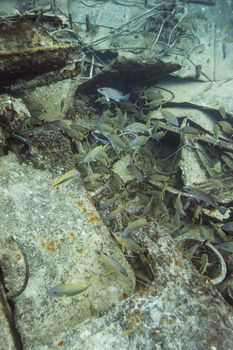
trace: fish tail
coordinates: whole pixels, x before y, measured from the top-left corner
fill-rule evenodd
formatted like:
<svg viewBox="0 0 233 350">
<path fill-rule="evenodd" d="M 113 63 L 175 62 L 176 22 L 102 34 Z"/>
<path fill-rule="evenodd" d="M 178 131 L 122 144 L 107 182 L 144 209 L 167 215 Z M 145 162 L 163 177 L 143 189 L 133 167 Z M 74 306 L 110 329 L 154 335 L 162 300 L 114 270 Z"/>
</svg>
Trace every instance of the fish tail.
<svg viewBox="0 0 233 350">
<path fill-rule="evenodd" d="M 124 100 L 127 101 L 129 100 L 130 94 L 129 92 L 128 94 L 124 95 Z"/>
<path fill-rule="evenodd" d="M 221 214 L 224 215 L 226 213 L 227 209 L 228 208 L 223 207 L 219 207 L 218 209 Z"/>
</svg>

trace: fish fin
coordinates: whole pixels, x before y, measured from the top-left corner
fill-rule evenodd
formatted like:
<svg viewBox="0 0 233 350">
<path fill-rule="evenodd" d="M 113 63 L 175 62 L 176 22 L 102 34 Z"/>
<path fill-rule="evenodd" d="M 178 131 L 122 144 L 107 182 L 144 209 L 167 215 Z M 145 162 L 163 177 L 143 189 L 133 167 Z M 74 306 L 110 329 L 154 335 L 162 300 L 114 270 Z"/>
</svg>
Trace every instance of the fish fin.
<svg viewBox="0 0 233 350">
<path fill-rule="evenodd" d="M 124 97 L 124 101 L 128 101 L 130 96 L 130 93 L 127 94 L 122 97 Z"/>
<path fill-rule="evenodd" d="M 218 209 L 221 214 L 224 215 L 226 213 L 227 209 L 228 208 L 223 207 L 219 207 Z"/>
</svg>

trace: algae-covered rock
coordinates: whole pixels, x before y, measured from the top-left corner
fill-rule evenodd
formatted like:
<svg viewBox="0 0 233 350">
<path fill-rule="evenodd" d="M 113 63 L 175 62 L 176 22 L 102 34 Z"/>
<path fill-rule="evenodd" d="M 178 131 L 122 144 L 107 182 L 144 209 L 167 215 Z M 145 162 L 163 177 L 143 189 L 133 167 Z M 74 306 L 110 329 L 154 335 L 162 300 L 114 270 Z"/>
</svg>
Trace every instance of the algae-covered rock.
<svg viewBox="0 0 233 350">
<path fill-rule="evenodd" d="M 24 349 L 39 349 L 40 345 L 55 342 L 62 332 L 94 315 L 98 315 L 134 292 L 135 277 L 125 258 L 105 227 L 85 191 L 80 178 L 74 181 L 66 187 L 60 186 L 57 190 L 52 187 L 52 177 L 49 172 L 36 170 L 29 166 L 18 164 L 15 155 L 11 155 L 1 158 L 0 167 L 1 189 L 1 211 L 5 213 L 1 220 L 1 235 L 0 254 L 6 287 L 13 296 L 23 286 L 25 275 L 25 265 L 22 250 L 27 256 L 29 267 L 29 280 L 26 288 L 21 295 L 13 298 L 15 306 L 15 321 L 22 338 Z M 73 297 L 61 298 L 48 295 L 47 290 L 61 284 L 84 282 L 92 278 L 92 284 L 82 293 Z M 120 263 L 127 270 L 127 276 L 119 272 L 112 274 L 107 273 L 105 267 L 100 261 L 101 250 Z M 13 235 L 22 247 L 21 251 L 15 242 L 8 239 Z"/>
</svg>

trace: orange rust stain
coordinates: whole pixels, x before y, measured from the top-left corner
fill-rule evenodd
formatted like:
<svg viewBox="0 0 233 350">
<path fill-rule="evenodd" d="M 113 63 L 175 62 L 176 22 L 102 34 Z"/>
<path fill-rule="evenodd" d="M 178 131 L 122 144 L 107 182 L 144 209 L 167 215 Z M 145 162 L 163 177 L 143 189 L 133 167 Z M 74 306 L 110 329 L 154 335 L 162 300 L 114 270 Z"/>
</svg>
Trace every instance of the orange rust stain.
<svg viewBox="0 0 233 350">
<path fill-rule="evenodd" d="M 45 242 L 42 242 L 42 247 L 51 253 L 54 253 L 56 250 L 56 246 L 58 242 L 57 240 L 53 240 L 49 243 Z"/>
<path fill-rule="evenodd" d="M 77 203 L 77 207 L 83 212 L 87 212 L 87 210 L 84 205 L 83 202 L 84 201 L 78 201 Z"/>
<path fill-rule="evenodd" d="M 149 288 L 141 287 L 141 289 L 140 287 L 138 291 L 141 297 L 142 296 L 147 292 L 148 292 Z"/>
<path fill-rule="evenodd" d="M 125 337 L 131 337 L 132 335 L 132 333 L 128 331 L 124 331 L 123 333 Z"/>
<path fill-rule="evenodd" d="M 76 239 L 76 236 L 74 232 L 70 232 L 69 235 L 69 239 L 73 241 L 77 240 Z"/>
<path fill-rule="evenodd" d="M 128 326 L 131 331 L 133 331 L 137 328 L 141 321 L 141 312 L 139 311 L 135 311 L 135 312 L 130 315 L 129 314 Z"/>
<path fill-rule="evenodd" d="M 63 347 L 64 346 L 64 342 L 62 340 L 58 342 L 57 345 L 59 347 Z"/>
<path fill-rule="evenodd" d="M 90 218 L 90 222 L 93 224 L 100 222 L 100 218 L 94 213 L 91 213 Z"/>
<path fill-rule="evenodd" d="M 167 319 L 167 323 L 170 325 L 174 324 L 175 322 L 175 320 L 173 319 Z"/>
<path fill-rule="evenodd" d="M 123 300 L 124 299 L 127 299 L 129 297 L 127 293 L 125 291 L 122 295 Z"/>
<path fill-rule="evenodd" d="M 175 260 L 175 265 L 176 267 L 180 267 L 181 265 L 181 261 L 177 260 Z"/>
<path fill-rule="evenodd" d="M 23 256 L 19 253 L 16 253 L 16 260 L 19 261 L 22 257 Z"/>
</svg>

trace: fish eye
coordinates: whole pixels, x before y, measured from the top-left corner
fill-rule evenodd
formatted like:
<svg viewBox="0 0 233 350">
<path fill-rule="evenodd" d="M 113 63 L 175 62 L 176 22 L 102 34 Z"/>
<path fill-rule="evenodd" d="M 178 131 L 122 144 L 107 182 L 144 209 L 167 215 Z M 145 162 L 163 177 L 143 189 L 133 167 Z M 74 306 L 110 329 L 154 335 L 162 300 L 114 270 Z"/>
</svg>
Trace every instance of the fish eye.
<svg viewBox="0 0 233 350">
<path fill-rule="evenodd" d="M 58 291 L 53 288 L 49 288 L 51 289 L 47 289 L 46 291 L 48 295 L 53 296 L 59 296 L 59 294 L 60 296 L 59 291 Z"/>
<path fill-rule="evenodd" d="M 55 296 L 60 296 L 60 293 L 58 291 L 54 291 L 51 293 Z"/>
</svg>

